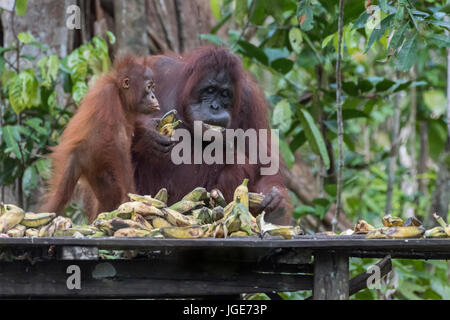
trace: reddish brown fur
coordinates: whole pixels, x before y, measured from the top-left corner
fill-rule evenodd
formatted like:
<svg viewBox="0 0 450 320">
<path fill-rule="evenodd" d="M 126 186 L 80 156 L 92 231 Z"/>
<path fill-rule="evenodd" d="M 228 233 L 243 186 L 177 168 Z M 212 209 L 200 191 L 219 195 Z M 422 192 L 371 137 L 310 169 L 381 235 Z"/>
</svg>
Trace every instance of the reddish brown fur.
<svg viewBox="0 0 450 320">
<path fill-rule="evenodd" d="M 262 92 L 248 74 L 244 71 L 238 58 L 225 49 L 213 47 L 206 47 L 181 57 L 157 56 L 142 58 L 141 63 L 148 65 L 154 70 L 157 86 L 156 92 L 161 108 L 160 114 L 155 114 L 156 118 L 175 107 L 178 111 L 178 118 L 182 119 L 189 129 L 191 120 L 186 118 L 186 108 L 190 93 L 195 86 L 206 73 L 224 69 L 229 71 L 235 88 L 231 128 L 253 129 L 268 129 L 269 125 L 267 117 L 268 105 Z M 260 165 L 240 164 L 231 165 L 207 164 L 195 165 L 174 165 L 170 159 L 155 159 L 145 140 L 145 134 L 147 126 L 144 116 L 137 123 L 136 138 L 132 148 L 133 152 L 133 162 L 135 166 L 135 180 L 138 193 L 155 195 L 158 190 L 163 187 L 167 188 L 169 193 L 169 204 L 180 200 L 184 195 L 196 187 L 202 186 L 208 189 L 217 188 L 221 190 L 228 201 L 232 199 L 234 189 L 242 182 L 244 178 L 249 178 L 249 190 L 255 192 L 268 193 L 274 187 L 278 187 L 284 198 L 282 205 L 288 208 L 284 217 L 279 218 L 275 222 L 289 224 L 291 219 L 289 197 L 280 171 L 275 176 L 260 176 Z M 280 158 L 280 166 L 284 165 Z M 270 144 L 267 147 L 270 153 Z"/>
<path fill-rule="evenodd" d="M 97 200 L 91 199 L 93 208 L 90 213 L 89 220 L 93 220 L 98 212 L 112 210 L 126 200 L 126 193 L 135 191 L 130 151 L 131 145 L 131 137 L 133 133 L 137 113 L 133 106 L 137 103 L 138 96 L 143 92 L 143 85 L 134 85 L 142 76 L 146 69 L 143 65 L 139 64 L 131 57 L 124 57 L 115 65 L 113 71 L 97 80 L 82 101 L 76 113 L 70 121 L 61 137 L 59 145 L 53 148 L 50 157 L 52 161 L 53 169 L 52 177 L 49 182 L 49 192 L 41 211 L 62 213 L 64 207 L 71 198 L 76 184 L 80 178 L 85 186 L 84 192 L 91 192 Z M 122 82 L 125 77 L 130 78 L 130 87 L 126 91 L 122 87 Z"/>
</svg>

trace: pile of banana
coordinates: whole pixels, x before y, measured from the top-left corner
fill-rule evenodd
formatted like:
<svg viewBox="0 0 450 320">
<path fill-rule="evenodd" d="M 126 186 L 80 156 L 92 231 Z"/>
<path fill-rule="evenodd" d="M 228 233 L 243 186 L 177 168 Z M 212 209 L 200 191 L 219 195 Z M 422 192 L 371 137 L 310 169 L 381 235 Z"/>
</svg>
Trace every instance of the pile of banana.
<svg viewBox="0 0 450 320">
<path fill-rule="evenodd" d="M 363 220 L 359 220 L 354 229 L 352 234 L 366 234 L 366 238 L 371 239 L 390 239 L 413 238 L 450 238 L 450 225 L 447 225 L 443 219 L 435 214 L 434 217 L 440 226 L 427 230 L 423 227 L 421 222 L 415 218 L 409 218 L 404 221 L 400 218 L 387 215 L 382 218 L 382 222 L 385 227 L 376 228 Z"/>
<path fill-rule="evenodd" d="M 232 202 L 227 203 L 220 190 L 214 189 L 209 192 L 204 188 L 200 187 L 196 188 L 182 198 L 182 200 L 170 206 L 167 205 L 168 193 L 164 187 L 153 197 L 146 195 L 127 194 L 131 201 L 122 204 L 114 211 L 101 213 L 91 225 L 74 225 L 70 219 L 50 213 L 26 213 L 19 207 L 3 203 L 0 208 L 0 236 L 7 237 L 104 237 L 108 236 L 121 237 L 185 238 L 198 238 L 213 237 L 217 238 L 259 236 L 263 237 L 267 235 L 289 239 L 302 233 L 299 227 L 283 226 L 275 225 L 264 220 L 264 212 L 255 218 L 249 210 L 258 207 L 264 199 L 263 195 L 249 192 L 247 187 L 248 179 L 244 179 L 243 183 L 235 190 Z"/>
</svg>

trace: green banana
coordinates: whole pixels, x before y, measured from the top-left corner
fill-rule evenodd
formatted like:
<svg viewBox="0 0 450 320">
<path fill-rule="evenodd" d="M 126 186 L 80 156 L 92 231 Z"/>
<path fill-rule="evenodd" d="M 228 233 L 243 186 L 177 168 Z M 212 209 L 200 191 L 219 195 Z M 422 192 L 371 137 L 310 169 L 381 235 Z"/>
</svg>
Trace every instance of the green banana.
<svg viewBox="0 0 450 320">
<path fill-rule="evenodd" d="M 166 214 L 166 218 L 168 222 L 175 226 L 181 227 L 195 225 L 196 223 L 195 219 L 191 216 L 187 216 L 182 214 L 177 211 L 170 208 L 162 208 L 163 212 Z"/>
<path fill-rule="evenodd" d="M 198 187 L 196 188 L 184 196 L 181 201 L 187 200 L 196 202 L 201 201 L 205 201 L 205 202 L 209 200 L 209 196 L 207 191 L 205 188 L 201 187 Z"/>
<path fill-rule="evenodd" d="M 166 204 L 167 204 L 168 198 L 168 192 L 166 188 L 161 188 L 155 196 L 154 198 Z"/>
<path fill-rule="evenodd" d="M 159 130 L 160 134 L 164 136 L 170 137 L 172 136 L 175 129 L 178 125 L 182 123 L 182 121 L 180 120 L 174 121 L 176 122 L 166 124 Z"/>
<path fill-rule="evenodd" d="M 177 111 L 174 109 L 173 109 L 164 114 L 163 116 L 158 124 L 156 128 L 157 131 L 159 131 L 165 126 L 163 125 L 169 124 L 175 122 Z"/>
<path fill-rule="evenodd" d="M 150 196 L 146 195 L 141 196 L 136 194 L 128 193 L 128 197 L 133 201 L 137 201 L 146 203 L 147 202 L 155 207 L 159 209 L 166 207 L 166 203 L 163 202 Z"/>
<path fill-rule="evenodd" d="M 192 210 L 204 205 L 204 202 L 202 201 L 180 200 L 182 201 L 180 201 L 170 206 L 169 208 L 176 211 L 180 212 L 182 214 L 186 214 L 190 212 Z"/>
</svg>

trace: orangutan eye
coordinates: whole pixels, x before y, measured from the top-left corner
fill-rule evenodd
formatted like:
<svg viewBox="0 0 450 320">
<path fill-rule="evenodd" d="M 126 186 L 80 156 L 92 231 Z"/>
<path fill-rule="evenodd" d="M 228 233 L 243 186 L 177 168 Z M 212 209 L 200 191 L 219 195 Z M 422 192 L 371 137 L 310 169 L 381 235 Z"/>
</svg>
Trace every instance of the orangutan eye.
<svg viewBox="0 0 450 320">
<path fill-rule="evenodd" d="M 211 94 L 215 92 L 215 88 L 213 86 L 209 86 L 211 87 L 208 87 L 206 91 Z"/>
<path fill-rule="evenodd" d="M 149 92 L 147 93 L 151 92 L 154 88 L 154 84 L 152 82 L 148 82 L 146 86 L 146 92 Z"/>
</svg>

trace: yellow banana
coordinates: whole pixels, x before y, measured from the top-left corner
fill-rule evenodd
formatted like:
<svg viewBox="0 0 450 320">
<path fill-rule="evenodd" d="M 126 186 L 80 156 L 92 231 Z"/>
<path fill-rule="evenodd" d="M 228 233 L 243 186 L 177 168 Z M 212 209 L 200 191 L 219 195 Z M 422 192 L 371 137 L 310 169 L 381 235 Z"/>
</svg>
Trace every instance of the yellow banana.
<svg viewBox="0 0 450 320">
<path fill-rule="evenodd" d="M 150 232 L 147 230 L 138 229 L 134 228 L 123 228 L 118 230 L 114 233 L 114 237 L 144 237 L 148 236 Z"/>
<path fill-rule="evenodd" d="M 160 134 L 164 136 L 170 137 L 172 136 L 175 129 L 182 121 L 180 120 L 174 121 L 176 122 L 166 124 L 159 130 Z"/>
<path fill-rule="evenodd" d="M 424 234 L 425 230 L 423 227 L 411 226 L 407 227 L 397 226 L 396 227 L 392 227 L 388 228 L 385 232 L 388 238 L 395 238 L 393 239 L 402 238 L 419 238 Z"/>
<path fill-rule="evenodd" d="M 157 229 L 160 228 L 170 227 L 174 225 L 171 224 L 165 219 L 161 217 L 155 216 L 155 217 L 151 219 L 151 223 L 153 227 Z"/>
<path fill-rule="evenodd" d="M 169 111 L 165 114 L 164 114 L 156 128 L 159 132 L 161 130 L 164 125 L 169 124 L 175 122 L 177 111 L 174 109 Z"/>
<path fill-rule="evenodd" d="M 22 221 L 25 215 L 25 213 L 22 209 L 14 205 L 4 204 L 2 210 L 4 212 L 0 217 L 0 233 L 5 233 L 14 227 Z"/>
<path fill-rule="evenodd" d="M 76 225 L 64 230 L 57 230 L 55 231 L 53 236 L 58 237 L 69 237 L 73 236 L 77 233 L 79 233 L 86 236 L 95 236 L 93 235 L 100 236 L 104 236 L 108 234 L 98 230 L 97 228 L 93 228 L 92 226 L 85 226 L 87 227 L 81 226 L 76 226 Z"/>
<path fill-rule="evenodd" d="M 125 228 L 134 228 L 138 229 L 149 230 L 148 231 L 152 229 L 151 225 L 148 224 L 149 228 L 146 226 L 141 224 L 141 223 L 128 219 L 115 218 L 110 220 L 111 225 L 114 231 Z"/>
<path fill-rule="evenodd" d="M 166 214 L 166 218 L 168 222 L 175 226 L 181 227 L 186 226 L 195 225 L 196 223 L 195 219 L 191 216 L 186 216 L 182 214 L 175 210 L 168 208 L 162 208 L 163 212 Z"/>
<path fill-rule="evenodd" d="M 382 222 L 385 227 L 403 226 L 403 221 L 402 219 L 398 217 L 394 217 L 390 215 L 387 215 L 382 218 Z"/>
<path fill-rule="evenodd" d="M 425 235 L 426 238 L 447 238 L 448 236 L 446 233 L 444 228 L 440 226 L 427 230 L 426 230 L 424 235 Z"/>
<path fill-rule="evenodd" d="M 355 234 L 366 234 L 370 231 L 374 230 L 375 228 L 364 220 L 359 220 L 355 226 L 354 231 Z"/>
<path fill-rule="evenodd" d="M 45 225 L 52 221 L 56 216 L 56 214 L 54 213 L 35 213 L 27 212 L 29 213 L 25 213 L 24 218 L 21 222 L 20 224 L 26 226 L 24 227 L 33 228 L 37 228 L 41 226 Z"/>
<path fill-rule="evenodd" d="M 249 208 L 249 199 L 247 183 L 248 185 L 248 180 L 249 179 L 245 178 L 240 186 L 238 186 L 235 190 L 233 199 L 236 203 L 238 198 L 239 198 L 241 203 L 243 203 L 248 210 Z"/>
<path fill-rule="evenodd" d="M 23 237 L 25 235 L 26 227 L 22 225 L 18 224 L 20 225 L 17 225 L 13 228 L 8 231 L 7 234 L 11 237 Z"/>
<path fill-rule="evenodd" d="M 202 201 L 194 201 L 186 200 L 182 200 L 174 204 L 169 207 L 171 209 L 179 212 L 183 214 L 188 214 L 189 212 L 190 211 L 204 205 L 204 202 Z"/>
<path fill-rule="evenodd" d="M 30 229 L 26 229 L 25 234 L 26 237 L 38 237 L 39 231 L 38 229 L 34 228 L 28 228 Z"/>
<path fill-rule="evenodd" d="M 202 227 L 198 226 L 190 226 L 188 227 L 174 227 L 164 228 L 160 229 L 162 234 L 167 238 L 187 239 L 194 238 L 200 238 L 204 235 L 204 231 Z"/>
<path fill-rule="evenodd" d="M 271 235 L 272 236 L 280 236 L 284 238 L 285 239 L 290 239 L 297 235 L 301 234 L 301 232 L 300 227 L 284 226 L 279 226 L 279 228 L 272 229 L 267 231 L 266 233 Z"/>
<path fill-rule="evenodd" d="M 246 233 L 248 232 L 242 231 L 237 231 L 232 233 L 231 232 L 230 237 L 243 237 L 250 236 Z"/>
<path fill-rule="evenodd" d="M 140 195 L 129 193 L 128 192 L 128 197 L 133 201 L 137 201 L 146 203 L 147 202 L 155 207 L 159 209 L 166 207 L 166 203 L 163 202 L 148 195 Z"/>
<path fill-rule="evenodd" d="M 145 228 L 143 229 L 149 230 L 153 229 L 152 225 L 143 217 L 140 214 L 134 213 L 131 218 L 131 220 L 136 222 L 143 226 Z"/>
</svg>

